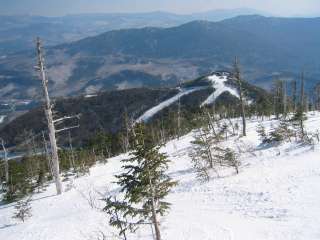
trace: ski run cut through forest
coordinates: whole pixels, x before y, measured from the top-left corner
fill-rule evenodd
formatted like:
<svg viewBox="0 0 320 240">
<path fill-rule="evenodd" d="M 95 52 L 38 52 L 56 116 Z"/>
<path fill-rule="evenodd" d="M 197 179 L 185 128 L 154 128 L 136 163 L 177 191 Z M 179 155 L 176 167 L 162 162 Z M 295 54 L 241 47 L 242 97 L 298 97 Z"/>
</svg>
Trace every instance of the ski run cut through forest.
<svg viewBox="0 0 320 240">
<path fill-rule="evenodd" d="M 190 155 L 194 148 L 193 143 L 197 129 L 177 139 L 171 140 L 162 147 L 160 151 L 166 154 L 170 160 L 168 174 L 172 179 L 177 181 L 177 185 L 172 188 L 166 199 L 171 205 L 170 212 L 159 218 L 162 240 L 309 240 L 320 240 L 320 189 L 319 185 L 320 179 L 320 143 L 307 144 L 296 141 L 284 141 L 279 144 L 262 144 L 261 139 L 257 132 L 257 128 L 263 126 L 268 131 L 280 122 L 272 118 L 258 119 L 253 118 L 247 121 L 247 137 L 230 136 L 221 142 L 222 146 L 232 149 L 239 157 L 241 164 L 237 175 L 234 168 L 220 167 L 216 169 L 209 181 L 200 181 L 194 169 Z M 89 174 L 76 178 L 72 178 L 63 183 L 64 191 L 62 195 L 56 195 L 55 187 L 53 183 L 43 192 L 33 194 L 30 202 L 32 217 L 23 222 L 13 218 L 16 203 L 0 206 L 0 240 L 57 240 L 118 239 L 117 230 L 109 225 L 109 216 L 101 210 L 105 207 L 105 202 L 100 200 L 107 194 L 117 194 L 119 187 L 114 176 L 122 172 L 121 160 L 127 158 L 129 154 L 123 154 L 109 159 L 104 163 L 98 163 L 90 169 Z M 320 116 L 319 112 L 308 112 L 304 130 L 311 133 L 316 133 L 319 128 Z M 147 224 L 140 227 L 135 234 L 128 233 L 127 238 L 134 240 L 148 240 L 153 239 L 151 226 Z M 230 121 L 241 123 L 240 119 L 234 119 Z"/>
</svg>

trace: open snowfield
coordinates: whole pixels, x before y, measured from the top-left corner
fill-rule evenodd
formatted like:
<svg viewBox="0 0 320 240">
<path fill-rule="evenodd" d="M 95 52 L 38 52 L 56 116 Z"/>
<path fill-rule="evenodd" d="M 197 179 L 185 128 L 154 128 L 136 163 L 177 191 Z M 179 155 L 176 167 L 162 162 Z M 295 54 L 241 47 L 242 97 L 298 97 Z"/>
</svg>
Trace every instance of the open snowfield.
<svg viewBox="0 0 320 240">
<path fill-rule="evenodd" d="M 199 182 L 196 178 L 188 154 L 192 148 L 193 132 L 179 139 L 169 142 L 163 149 L 172 161 L 169 172 L 171 176 L 179 182 L 167 199 L 172 205 L 170 213 L 161 219 L 162 240 L 169 240 L 320 240 L 320 145 L 308 146 L 295 143 L 286 143 L 276 147 L 262 148 L 256 132 L 257 120 L 250 120 L 248 124 L 248 137 L 239 139 L 231 139 L 224 143 L 242 153 L 241 158 L 242 165 L 239 174 L 235 175 L 232 169 L 223 169 L 218 172 L 220 176 L 204 184 Z M 33 195 L 32 212 L 33 216 L 23 224 L 12 218 L 13 205 L 0 205 L 0 240 L 75 240 L 98 239 L 100 230 L 105 233 L 108 239 L 117 239 L 114 235 L 116 230 L 108 226 L 108 218 L 101 210 L 103 204 L 98 193 L 105 193 L 116 189 L 113 176 L 121 170 L 120 160 L 127 155 L 122 155 L 108 160 L 108 164 L 98 164 L 90 170 L 90 175 L 74 179 L 72 188 L 59 196 L 55 196 L 55 190 L 52 184 L 45 192 Z M 307 122 L 307 130 L 315 132 L 320 127 L 320 113 L 314 114 L 310 113 Z M 135 239 L 148 240 L 152 239 L 150 227 L 144 227 L 128 239 Z M 263 124 L 268 128 L 273 121 L 265 120 Z"/>
</svg>

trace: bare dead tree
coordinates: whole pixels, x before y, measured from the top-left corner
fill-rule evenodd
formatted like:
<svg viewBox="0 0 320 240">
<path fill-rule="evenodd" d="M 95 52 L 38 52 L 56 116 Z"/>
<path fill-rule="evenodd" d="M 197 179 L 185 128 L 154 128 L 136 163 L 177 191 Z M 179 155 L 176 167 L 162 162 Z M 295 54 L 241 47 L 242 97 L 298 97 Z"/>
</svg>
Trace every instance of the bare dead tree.
<svg viewBox="0 0 320 240">
<path fill-rule="evenodd" d="M 282 98 L 283 104 L 283 115 L 286 119 L 287 113 L 287 82 L 285 81 L 282 82 L 283 86 L 282 88 L 283 92 L 282 94 L 283 100 Z"/>
<path fill-rule="evenodd" d="M 69 156 L 70 166 L 71 168 L 75 169 L 75 157 L 73 147 L 71 133 L 71 131 L 68 131 L 69 148 L 69 149 L 71 153 Z"/>
<path fill-rule="evenodd" d="M 1 137 L 0 139 L 4 155 L 3 160 L 4 160 L 5 172 L 5 179 L 7 185 L 9 181 L 9 170 L 8 155 L 7 149 L 6 149 L 4 140 Z"/>
<path fill-rule="evenodd" d="M 37 50 L 38 64 L 36 68 L 39 72 L 42 83 L 45 105 L 44 107 L 47 120 L 48 129 L 50 144 L 50 150 L 52 162 L 52 170 L 57 192 L 58 195 L 62 193 L 62 185 L 61 181 L 60 172 L 59 160 L 57 142 L 56 138 L 56 134 L 62 132 L 70 130 L 79 127 L 79 124 L 72 126 L 63 127 L 59 129 L 56 129 L 56 126 L 62 124 L 65 120 L 76 119 L 80 120 L 80 115 L 76 115 L 64 116 L 58 119 L 54 119 L 53 105 L 50 98 L 48 90 L 48 80 L 46 72 L 45 63 L 44 57 L 42 49 L 42 45 L 39 37 L 38 36 L 36 46 L 37 44 Z"/>
<path fill-rule="evenodd" d="M 234 66 L 234 77 L 238 85 L 239 95 L 241 108 L 242 126 L 242 130 L 243 136 L 246 136 L 246 123 L 245 106 L 243 93 L 241 76 L 239 64 L 239 61 L 237 57 L 235 57 Z"/>
<path fill-rule="evenodd" d="M 56 131 L 53 118 L 51 101 L 49 96 L 48 89 L 48 80 L 46 74 L 44 59 L 40 38 L 37 38 L 37 46 L 38 66 L 38 70 L 40 73 L 40 77 L 42 81 L 43 92 L 45 101 L 45 114 L 47 119 L 47 123 L 49 132 L 49 136 L 50 142 L 51 152 L 53 167 L 53 171 L 56 188 L 57 194 L 61 194 L 62 192 L 62 185 L 60 176 L 59 161 L 57 144 L 56 137 Z"/>
<path fill-rule="evenodd" d="M 53 177 L 53 171 L 52 162 L 50 157 L 50 153 L 49 153 L 47 141 L 45 135 L 45 134 L 42 130 L 42 137 L 44 149 L 47 162 L 48 162 L 48 166 L 52 177 Z"/>
<path fill-rule="evenodd" d="M 181 98 L 179 95 L 178 101 L 178 105 L 177 120 L 177 135 L 178 139 L 180 138 L 181 130 Z M 178 84 L 179 88 L 179 91 L 181 91 L 181 83 L 180 79 Z"/>
<path fill-rule="evenodd" d="M 294 79 L 291 83 L 291 90 L 292 100 L 293 108 L 293 112 L 296 112 L 297 108 L 297 81 L 295 80 Z"/>
<path fill-rule="evenodd" d="M 304 127 L 304 123 L 303 125 L 304 119 L 304 114 L 305 104 L 305 100 L 304 83 L 305 79 L 304 76 L 304 72 L 302 72 L 301 77 L 300 94 L 300 102 L 299 111 L 300 115 L 299 118 L 299 122 L 302 136 L 303 138 L 305 134 Z"/>
</svg>

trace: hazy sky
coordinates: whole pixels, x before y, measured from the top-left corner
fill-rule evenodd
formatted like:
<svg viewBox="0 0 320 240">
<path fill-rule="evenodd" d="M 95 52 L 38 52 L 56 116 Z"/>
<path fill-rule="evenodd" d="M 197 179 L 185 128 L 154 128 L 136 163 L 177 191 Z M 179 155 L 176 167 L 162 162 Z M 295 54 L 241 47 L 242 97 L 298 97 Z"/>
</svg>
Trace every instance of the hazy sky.
<svg viewBox="0 0 320 240">
<path fill-rule="evenodd" d="M 282 15 L 286 16 L 293 15 L 319 15 L 320 11 L 320 0 L 0 0 L 0 14 L 24 14 L 47 15 L 53 16 L 80 13 L 107 12 L 141 12 L 163 10 L 178 13 L 187 13 L 212 10 L 212 9 L 231 8 L 251 8 L 269 12 L 276 15 Z"/>
</svg>

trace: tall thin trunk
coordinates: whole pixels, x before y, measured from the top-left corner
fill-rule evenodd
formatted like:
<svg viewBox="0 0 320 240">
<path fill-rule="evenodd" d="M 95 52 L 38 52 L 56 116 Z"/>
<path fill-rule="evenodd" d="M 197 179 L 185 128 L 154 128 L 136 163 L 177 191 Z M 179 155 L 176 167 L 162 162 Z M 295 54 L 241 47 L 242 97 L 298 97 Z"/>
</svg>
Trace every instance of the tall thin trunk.
<svg viewBox="0 0 320 240">
<path fill-rule="evenodd" d="M 300 109 L 301 113 L 300 120 L 300 125 L 302 136 L 304 136 L 304 128 L 303 121 L 304 105 L 305 96 L 304 89 L 304 73 L 303 71 L 301 77 L 301 81 L 300 98 Z"/>
<path fill-rule="evenodd" d="M 73 147 L 72 142 L 71 132 L 69 130 L 68 135 L 69 145 L 69 149 L 71 153 L 71 156 L 69 156 L 70 160 L 70 167 L 74 169 L 75 169 L 75 159 Z"/>
<path fill-rule="evenodd" d="M 181 130 L 181 99 L 179 96 L 178 101 L 178 106 L 177 121 L 177 135 L 178 139 L 180 138 Z M 179 80 L 179 90 L 181 90 L 181 83 Z"/>
<path fill-rule="evenodd" d="M 178 106 L 177 121 L 177 135 L 178 139 L 180 138 L 181 130 L 181 103 L 180 98 L 179 96 L 178 102 Z"/>
<path fill-rule="evenodd" d="M 45 67 L 44 63 L 44 59 L 41 45 L 40 38 L 37 38 L 37 48 L 38 62 L 38 66 L 40 74 L 40 77 L 42 81 L 43 91 L 45 102 L 45 114 L 47 119 L 49 134 L 50 143 L 52 160 L 53 167 L 54 181 L 55 179 L 56 190 L 58 195 L 62 193 L 62 184 L 60 176 L 59 161 L 57 144 L 56 139 L 56 132 L 54 124 L 52 111 L 52 107 L 48 91 L 48 85 L 47 87 L 48 81 L 46 75 Z"/>
<path fill-rule="evenodd" d="M 293 111 L 296 112 L 297 108 L 297 82 L 295 79 L 292 83 L 292 97 L 293 107 Z"/>
<path fill-rule="evenodd" d="M 48 165 L 52 178 L 53 176 L 53 170 L 52 163 L 49 152 L 47 143 L 44 132 L 42 130 L 42 135 L 44 147 L 46 157 L 47 163 L 48 161 Z"/>
<path fill-rule="evenodd" d="M 285 119 L 287 115 L 287 82 L 285 81 L 283 81 L 283 95 L 282 93 L 283 99 L 283 112 Z"/>
<path fill-rule="evenodd" d="M 246 136 L 246 123 L 245 108 L 242 85 L 241 80 L 240 70 L 239 66 L 239 62 L 237 57 L 235 57 L 234 68 L 234 75 L 235 79 L 237 82 L 239 91 L 239 95 L 241 107 L 242 127 L 243 126 L 242 130 L 243 136 Z"/>
<path fill-rule="evenodd" d="M 8 156 L 7 150 L 5 146 L 4 140 L 2 139 L 1 138 L 1 143 L 4 154 L 4 158 L 5 174 L 5 179 L 7 185 L 9 182 L 9 171 Z"/>
</svg>

